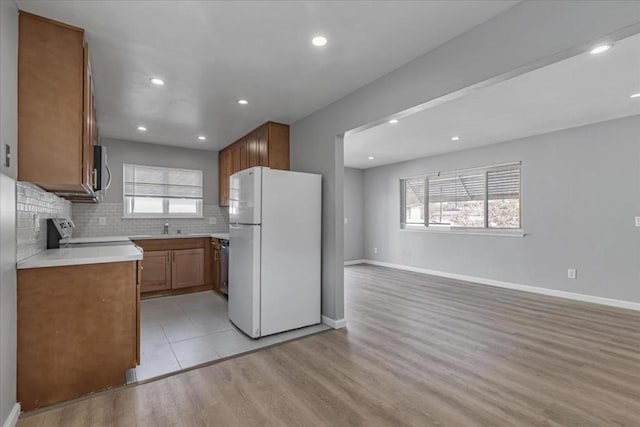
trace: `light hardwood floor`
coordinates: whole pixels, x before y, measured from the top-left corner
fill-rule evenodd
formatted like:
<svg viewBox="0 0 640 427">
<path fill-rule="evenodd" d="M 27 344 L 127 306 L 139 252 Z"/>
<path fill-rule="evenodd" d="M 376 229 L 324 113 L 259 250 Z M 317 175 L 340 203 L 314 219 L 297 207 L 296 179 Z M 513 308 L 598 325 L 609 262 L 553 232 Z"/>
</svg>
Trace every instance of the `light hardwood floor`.
<svg viewBox="0 0 640 427">
<path fill-rule="evenodd" d="M 509 290 L 471 284 L 414 273 L 369 266 L 354 266 L 344 269 L 348 329 L 326 332 L 150 383 L 113 391 L 20 419 L 19 426 L 281 426 L 350 425 L 373 426 L 640 426 L 640 313 Z"/>
</svg>

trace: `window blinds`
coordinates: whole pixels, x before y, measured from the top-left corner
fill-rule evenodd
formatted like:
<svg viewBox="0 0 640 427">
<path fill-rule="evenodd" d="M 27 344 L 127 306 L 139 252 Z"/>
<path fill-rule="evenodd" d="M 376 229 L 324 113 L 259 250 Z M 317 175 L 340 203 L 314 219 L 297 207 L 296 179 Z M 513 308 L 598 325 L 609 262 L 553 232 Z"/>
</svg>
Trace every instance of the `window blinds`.
<svg viewBox="0 0 640 427">
<path fill-rule="evenodd" d="M 124 197 L 146 197 L 192 199 L 202 199 L 203 195 L 203 182 L 202 171 L 195 170 L 135 165 L 129 164 L 124 164 Z"/>
<path fill-rule="evenodd" d="M 508 169 L 487 172 L 487 198 L 490 200 L 520 199 L 520 166 L 518 165 Z"/>
</svg>

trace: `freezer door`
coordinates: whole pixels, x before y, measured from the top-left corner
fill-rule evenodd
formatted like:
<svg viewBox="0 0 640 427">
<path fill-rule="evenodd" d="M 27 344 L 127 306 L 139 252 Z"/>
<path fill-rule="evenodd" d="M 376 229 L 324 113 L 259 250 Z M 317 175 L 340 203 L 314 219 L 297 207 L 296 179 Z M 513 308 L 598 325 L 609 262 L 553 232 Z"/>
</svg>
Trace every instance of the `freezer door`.
<svg viewBox="0 0 640 427">
<path fill-rule="evenodd" d="M 261 190 L 262 167 L 254 167 L 237 172 L 230 177 L 230 193 L 229 216 L 230 223 L 235 224 L 261 224 L 261 201 L 262 197 Z"/>
<path fill-rule="evenodd" d="M 229 319 L 240 329 L 252 338 L 260 337 L 260 304 L 261 232 L 261 227 L 257 225 L 231 225 L 229 240 L 229 270 L 228 305 Z"/>
</svg>

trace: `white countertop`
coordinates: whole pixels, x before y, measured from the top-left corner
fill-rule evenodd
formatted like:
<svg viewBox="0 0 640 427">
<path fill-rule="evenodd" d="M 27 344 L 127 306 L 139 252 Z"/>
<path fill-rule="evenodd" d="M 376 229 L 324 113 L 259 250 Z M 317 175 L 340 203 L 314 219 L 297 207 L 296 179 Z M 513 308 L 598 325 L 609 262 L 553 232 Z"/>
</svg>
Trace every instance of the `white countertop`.
<svg viewBox="0 0 640 427">
<path fill-rule="evenodd" d="M 143 258 L 143 253 L 141 249 L 133 244 L 124 244 L 120 245 L 89 246 L 54 249 L 49 249 L 30 257 L 20 261 L 16 264 L 18 269 L 25 269 L 64 266 L 107 263 L 142 260 Z"/>
<path fill-rule="evenodd" d="M 193 238 L 211 237 L 225 240 L 229 240 L 229 233 L 195 233 L 193 234 L 174 234 L 164 235 L 160 234 L 156 235 L 143 235 L 121 236 L 84 237 L 77 237 L 69 239 L 71 244 L 87 243 L 118 242 L 124 242 L 132 240 L 170 239 Z"/>
</svg>

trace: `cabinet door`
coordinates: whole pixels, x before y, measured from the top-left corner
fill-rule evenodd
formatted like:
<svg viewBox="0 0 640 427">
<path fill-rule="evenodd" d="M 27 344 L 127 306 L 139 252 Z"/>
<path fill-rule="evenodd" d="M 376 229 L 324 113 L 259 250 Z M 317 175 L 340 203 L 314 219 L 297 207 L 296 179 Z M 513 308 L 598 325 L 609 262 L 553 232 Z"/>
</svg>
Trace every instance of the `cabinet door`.
<svg viewBox="0 0 640 427">
<path fill-rule="evenodd" d="M 171 287 L 171 274 L 170 251 L 145 251 L 140 273 L 141 277 L 140 283 L 141 285 L 141 292 L 146 292 L 170 289 Z"/>
<path fill-rule="evenodd" d="M 243 170 L 248 168 L 249 166 L 248 151 L 247 140 L 248 139 L 244 138 L 238 142 L 240 153 L 240 169 L 238 170 Z"/>
<path fill-rule="evenodd" d="M 18 153 L 18 180 L 32 182 L 47 190 L 84 193 L 89 190 L 83 151 L 86 118 L 84 113 L 86 68 L 84 64 L 88 62 L 88 53 L 83 50 L 83 30 L 65 25 L 21 11 L 19 16 L 18 37 Z"/>
<path fill-rule="evenodd" d="M 273 169 L 289 170 L 290 164 L 289 141 L 289 126 L 287 125 L 276 123 L 269 123 L 268 140 L 268 166 Z"/>
<path fill-rule="evenodd" d="M 200 286 L 205 284 L 204 276 L 205 252 L 204 248 L 199 248 L 195 249 L 172 250 L 172 289 L 176 289 L 196 286 Z"/>
<path fill-rule="evenodd" d="M 246 166 L 250 168 L 252 167 L 259 166 L 257 144 L 257 133 L 253 132 L 246 137 L 246 146 L 248 161 L 248 166 Z"/>
<path fill-rule="evenodd" d="M 240 145 L 236 143 L 232 145 L 231 150 L 231 171 L 230 175 L 231 175 L 241 170 L 241 154 Z"/>
<path fill-rule="evenodd" d="M 259 166 L 269 166 L 268 151 L 268 145 L 269 135 L 267 126 L 264 126 L 256 131 L 256 135 L 257 141 L 256 140 L 257 161 Z"/>
</svg>

